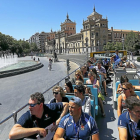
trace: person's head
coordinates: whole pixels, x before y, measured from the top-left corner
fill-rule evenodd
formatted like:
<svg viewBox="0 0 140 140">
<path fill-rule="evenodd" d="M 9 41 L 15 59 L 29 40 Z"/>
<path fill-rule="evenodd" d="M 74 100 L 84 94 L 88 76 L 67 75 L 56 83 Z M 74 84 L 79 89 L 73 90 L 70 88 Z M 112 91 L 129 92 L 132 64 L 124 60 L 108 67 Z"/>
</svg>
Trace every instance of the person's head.
<svg viewBox="0 0 140 140">
<path fill-rule="evenodd" d="M 87 63 L 88 66 L 90 67 L 92 63 L 91 60 L 88 60 Z"/>
<path fill-rule="evenodd" d="M 80 115 L 82 107 L 82 100 L 78 97 L 73 97 L 69 102 L 69 112 L 71 116 L 75 117 L 76 115 L 76 117 Z"/>
<path fill-rule="evenodd" d="M 125 54 L 122 58 L 123 61 L 126 61 L 127 60 L 127 56 Z"/>
<path fill-rule="evenodd" d="M 126 75 L 122 75 L 120 78 L 120 83 L 122 84 L 129 81 L 129 80 Z"/>
<path fill-rule="evenodd" d="M 127 97 L 130 96 L 136 96 L 135 92 L 134 91 L 133 85 L 131 83 L 127 82 L 126 82 L 122 84 L 122 89 L 124 93 Z"/>
<path fill-rule="evenodd" d="M 85 87 L 85 94 L 90 94 L 91 95 L 92 94 L 91 91 L 90 87 L 86 86 Z"/>
<path fill-rule="evenodd" d="M 115 52 L 118 56 L 119 51 L 117 50 L 115 50 Z"/>
<path fill-rule="evenodd" d="M 102 65 L 102 63 L 99 59 L 97 62 L 98 69 L 100 69 Z"/>
<path fill-rule="evenodd" d="M 83 97 L 85 93 L 85 89 L 84 85 L 76 85 L 74 88 L 74 95 L 77 97 L 82 98 Z"/>
<path fill-rule="evenodd" d="M 82 75 L 83 74 L 87 72 L 87 67 L 86 66 L 82 66 L 81 71 Z"/>
<path fill-rule="evenodd" d="M 96 79 L 96 74 L 91 71 L 89 71 L 88 76 L 88 78 L 92 81 Z"/>
<path fill-rule="evenodd" d="M 74 92 L 73 87 L 71 81 L 69 81 L 65 83 L 65 88 L 68 94 L 69 91 L 69 93 L 73 93 Z"/>
<path fill-rule="evenodd" d="M 125 101 L 126 105 L 131 116 L 133 118 L 137 120 L 140 120 L 140 100 L 135 96 L 132 96 L 128 97 Z"/>
<path fill-rule="evenodd" d="M 79 80 L 76 80 L 75 83 L 75 85 L 83 85 L 83 82 Z"/>
<path fill-rule="evenodd" d="M 94 68 L 93 68 L 89 71 L 92 71 L 97 77 L 98 74 L 96 69 Z"/>
<path fill-rule="evenodd" d="M 54 86 L 52 90 L 53 92 L 53 94 L 56 100 L 60 99 L 61 97 L 61 100 L 63 96 L 64 98 L 65 94 L 63 88 L 60 86 Z"/>
<path fill-rule="evenodd" d="M 42 111 L 45 100 L 43 94 L 39 92 L 37 92 L 31 95 L 28 103 L 29 105 L 29 109 L 32 115 L 37 115 L 40 111 L 41 109 Z"/>
<path fill-rule="evenodd" d="M 129 68 L 131 67 L 130 62 L 126 62 L 126 67 Z"/>
<path fill-rule="evenodd" d="M 80 70 L 77 70 L 75 73 L 75 79 L 77 80 L 81 80 L 83 83 L 84 81 L 82 74 Z"/>
</svg>

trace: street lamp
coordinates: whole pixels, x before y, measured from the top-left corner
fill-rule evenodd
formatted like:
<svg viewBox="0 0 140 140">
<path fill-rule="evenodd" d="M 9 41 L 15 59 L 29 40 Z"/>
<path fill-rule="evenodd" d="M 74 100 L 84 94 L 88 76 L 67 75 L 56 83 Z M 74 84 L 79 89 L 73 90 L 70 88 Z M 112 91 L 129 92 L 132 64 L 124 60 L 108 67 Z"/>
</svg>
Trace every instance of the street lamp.
<svg viewBox="0 0 140 140">
<path fill-rule="evenodd" d="M 122 37 L 123 49 L 124 51 L 124 37 Z"/>
<path fill-rule="evenodd" d="M 86 42 L 86 58 L 88 62 L 88 37 L 85 38 Z"/>
<path fill-rule="evenodd" d="M 53 41 L 53 56 L 55 59 L 55 38 Z"/>
</svg>

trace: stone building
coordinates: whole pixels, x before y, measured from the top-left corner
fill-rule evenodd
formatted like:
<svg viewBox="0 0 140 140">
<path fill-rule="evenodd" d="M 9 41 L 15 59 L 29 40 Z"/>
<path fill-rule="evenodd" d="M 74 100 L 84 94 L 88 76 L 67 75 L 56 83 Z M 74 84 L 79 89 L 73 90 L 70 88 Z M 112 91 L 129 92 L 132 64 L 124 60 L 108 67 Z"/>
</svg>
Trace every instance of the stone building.
<svg viewBox="0 0 140 140">
<path fill-rule="evenodd" d="M 80 33 L 76 33 L 76 22 L 71 21 L 68 14 L 67 13 L 66 20 L 59 26 L 61 26 L 61 30 L 56 32 L 57 31 L 52 31 L 52 28 L 50 33 L 45 33 L 47 34 L 46 37 L 45 48 L 44 46 L 44 42 L 43 45 L 42 45 L 45 51 L 49 53 L 53 53 L 54 51 L 58 53 L 82 53 L 96 51 L 100 51 L 104 48 L 102 47 L 108 43 L 106 42 L 123 42 L 129 32 L 130 32 L 133 30 L 125 30 L 113 29 L 113 27 L 110 28 L 112 29 L 108 29 L 108 21 L 107 17 L 105 18 L 100 14 L 96 12 L 95 8 L 94 6 L 93 12 L 88 16 L 86 20 L 83 20 L 83 29 L 81 29 Z M 135 33 L 140 35 L 140 33 L 137 31 L 133 31 Z M 35 36 L 31 37 L 34 38 L 34 37 Z M 43 42 L 45 40 L 44 38 Z"/>
<path fill-rule="evenodd" d="M 38 49 L 39 49 L 43 52 L 47 51 L 45 49 L 45 45 L 46 39 L 49 35 L 50 37 L 50 33 L 42 32 L 40 33 L 36 33 L 30 37 L 31 38 L 27 41 L 30 43 L 35 43 L 37 45 Z"/>
</svg>

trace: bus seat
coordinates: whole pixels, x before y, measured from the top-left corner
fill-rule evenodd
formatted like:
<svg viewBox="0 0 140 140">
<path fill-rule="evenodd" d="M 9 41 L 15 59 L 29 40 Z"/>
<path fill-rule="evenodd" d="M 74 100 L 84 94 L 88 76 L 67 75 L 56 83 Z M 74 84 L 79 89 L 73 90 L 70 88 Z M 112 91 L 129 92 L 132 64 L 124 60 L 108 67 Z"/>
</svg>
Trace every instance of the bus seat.
<svg viewBox="0 0 140 140">
<path fill-rule="evenodd" d="M 90 78 L 84 78 L 84 84 L 86 84 L 86 81 Z"/>
</svg>

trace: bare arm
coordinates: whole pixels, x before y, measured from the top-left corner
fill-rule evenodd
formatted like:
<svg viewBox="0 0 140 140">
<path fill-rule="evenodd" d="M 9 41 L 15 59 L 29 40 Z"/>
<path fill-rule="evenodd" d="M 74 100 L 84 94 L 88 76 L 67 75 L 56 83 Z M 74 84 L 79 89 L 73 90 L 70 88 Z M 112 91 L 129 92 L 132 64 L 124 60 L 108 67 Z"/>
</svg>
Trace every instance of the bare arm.
<svg viewBox="0 0 140 140">
<path fill-rule="evenodd" d="M 9 139 L 17 139 L 27 137 L 35 134 L 39 134 L 43 136 L 44 138 L 47 134 L 47 133 L 45 129 L 43 128 L 37 128 L 39 127 L 33 128 L 24 128 L 20 125 L 19 124 L 15 124 L 11 130 L 9 134 Z"/>
<path fill-rule="evenodd" d="M 92 135 L 92 140 L 99 140 L 99 133 Z"/>
<path fill-rule="evenodd" d="M 60 121 L 62 117 L 66 115 L 68 111 L 69 104 L 65 102 L 61 102 L 63 103 L 63 107 L 64 107 L 62 112 L 59 118 L 59 119 L 56 120 L 56 125 L 54 125 L 51 129 L 51 131 L 57 130 L 55 129 L 57 128 Z"/>
<path fill-rule="evenodd" d="M 127 129 L 125 128 L 118 127 L 119 132 L 119 136 L 120 140 L 127 140 Z"/>
<path fill-rule="evenodd" d="M 118 98 L 118 107 L 117 111 L 118 117 L 122 114 L 122 108 L 121 110 L 122 105 L 121 100 L 122 100 L 122 96 L 120 95 Z"/>
<path fill-rule="evenodd" d="M 117 93 L 121 93 L 120 92 L 122 89 L 120 85 L 120 83 L 117 88 Z"/>
<path fill-rule="evenodd" d="M 64 129 L 59 127 L 56 131 L 54 136 L 53 139 L 54 140 L 64 140 L 63 135 L 64 137 L 65 130 Z"/>
</svg>

